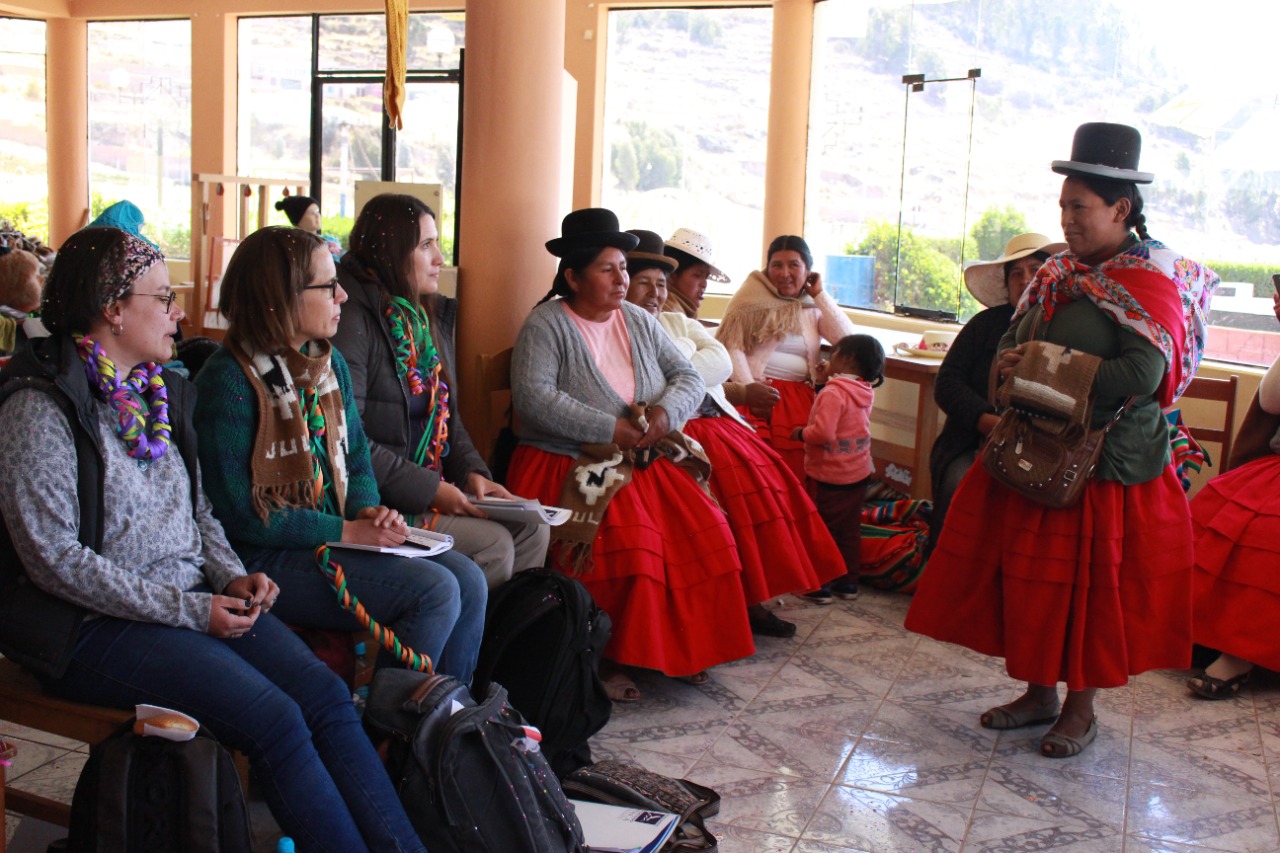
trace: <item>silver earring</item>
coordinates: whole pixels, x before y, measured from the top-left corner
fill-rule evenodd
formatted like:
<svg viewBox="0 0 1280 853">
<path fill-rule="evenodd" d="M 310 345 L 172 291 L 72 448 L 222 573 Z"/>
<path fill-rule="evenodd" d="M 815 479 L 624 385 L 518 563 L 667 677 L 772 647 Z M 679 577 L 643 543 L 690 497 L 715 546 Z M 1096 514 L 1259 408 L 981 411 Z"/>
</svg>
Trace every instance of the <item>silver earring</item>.
<svg viewBox="0 0 1280 853">
<path fill-rule="evenodd" d="M 115 336 L 120 336 L 123 332 L 123 324 L 122 322 L 119 324 L 111 326 L 111 333 Z"/>
</svg>

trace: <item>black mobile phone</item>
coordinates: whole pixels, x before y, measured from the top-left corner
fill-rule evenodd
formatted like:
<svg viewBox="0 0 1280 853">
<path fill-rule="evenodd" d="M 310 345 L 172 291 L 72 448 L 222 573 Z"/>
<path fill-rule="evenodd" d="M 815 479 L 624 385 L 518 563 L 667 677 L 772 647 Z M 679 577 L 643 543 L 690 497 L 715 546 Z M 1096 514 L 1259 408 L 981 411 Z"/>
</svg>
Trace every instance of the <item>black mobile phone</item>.
<svg viewBox="0 0 1280 853">
<path fill-rule="evenodd" d="M 1280 273 L 1272 274 L 1272 279 L 1273 287 L 1277 294 L 1280 295 Z"/>
</svg>

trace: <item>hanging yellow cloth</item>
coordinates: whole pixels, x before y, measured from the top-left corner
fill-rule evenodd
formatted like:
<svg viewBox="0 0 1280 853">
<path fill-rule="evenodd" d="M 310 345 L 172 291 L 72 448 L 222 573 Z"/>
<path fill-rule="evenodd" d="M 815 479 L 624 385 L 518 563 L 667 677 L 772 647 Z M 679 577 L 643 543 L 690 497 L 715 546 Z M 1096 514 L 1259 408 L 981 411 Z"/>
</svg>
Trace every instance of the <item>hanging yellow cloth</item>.
<svg viewBox="0 0 1280 853">
<path fill-rule="evenodd" d="M 402 113 L 405 100 L 405 82 L 407 57 L 408 0 L 385 0 L 387 41 L 386 74 L 384 85 L 384 96 L 385 108 L 389 118 L 389 126 L 398 130 L 403 128 Z"/>
</svg>

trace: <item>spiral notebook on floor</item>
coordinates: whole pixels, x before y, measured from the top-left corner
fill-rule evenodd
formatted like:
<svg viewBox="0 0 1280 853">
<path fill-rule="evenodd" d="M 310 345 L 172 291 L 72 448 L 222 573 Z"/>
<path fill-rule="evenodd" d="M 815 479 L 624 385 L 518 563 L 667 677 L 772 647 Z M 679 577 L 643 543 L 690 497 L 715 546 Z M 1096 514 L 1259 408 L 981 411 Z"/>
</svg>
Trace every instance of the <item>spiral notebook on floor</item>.
<svg viewBox="0 0 1280 853">
<path fill-rule="evenodd" d="M 409 528 L 405 543 L 398 546 L 378 546 L 339 542 L 326 542 L 326 547 L 352 550 L 356 550 L 410 557 L 428 557 L 442 553 L 453 548 L 453 536 L 420 528 Z"/>
<path fill-rule="evenodd" d="M 628 806 L 619 806 L 571 800 L 583 830 L 585 842 L 591 853 L 656 853 L 672 834 L 676 826 L 677 815 L 667 812 L 649 810 Z"/>
<path fill-rule="evenodd" d="M 565 508 L 543 505 L 535 499 L 486 497 L 481 499 L 471 498 L 473 505 L 483 510 L 489 518 L 494 520 L 527 523 L 538 523 L 556 526 L 563 524 L 570 518 L 571 511 Z"/>
</svg>

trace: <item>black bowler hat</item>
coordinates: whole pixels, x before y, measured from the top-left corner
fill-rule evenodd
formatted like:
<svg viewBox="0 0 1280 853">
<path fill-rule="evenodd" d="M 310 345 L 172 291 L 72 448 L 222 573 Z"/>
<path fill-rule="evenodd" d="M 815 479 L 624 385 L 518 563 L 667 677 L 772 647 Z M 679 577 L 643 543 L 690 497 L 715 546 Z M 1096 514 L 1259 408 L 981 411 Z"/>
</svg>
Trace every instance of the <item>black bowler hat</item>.
<svg viewBox="0 0 1280 853">
<path fill-rule="evenodd" d="M 1141 135 L 1137 129 L 1126 125 L 1102 122 L 1081 124 L 1075 132 L 1070 161 L 1052 161 L 1052 171 L 1066 175 L 1080 175 L 1145 184 L 1154 181 L 1154 174 L 1137 170 L 1141 148 Z"/>
<path fill-rule="evenodd" d="M 560 237 L 547 241 L 546 248 L 554 256 L 563 257 L 574 249 L 613 247 L 628 253 L 637 247 L 640 238 L 621 230 L 617 216 L 610 210 L 603 208 L 586 208 L 569 213 L 562 219 L 562 233 Z"/>
<path fill-rule="evenodd" d="M 664 243 L 660 235 L 651 231 L 639 229 L 634 229 L 627 232 L 637 238 L 638 242 L 635 249 L 627 252 L 628 262 L 634 260 L 651 262 L 661 266 L 669 272 L 675 271 L 679 265 L 675 258 L 667 257 L 664 253 Z"/>
</svg>

